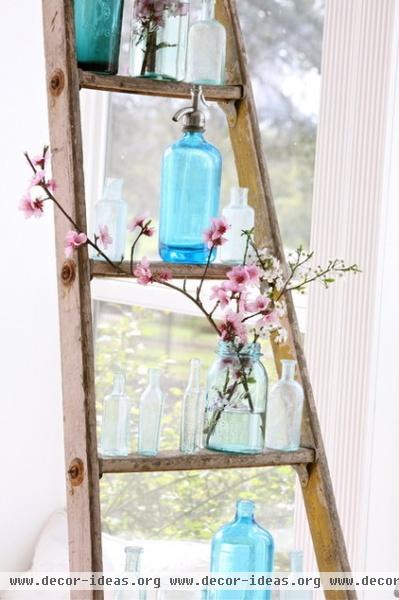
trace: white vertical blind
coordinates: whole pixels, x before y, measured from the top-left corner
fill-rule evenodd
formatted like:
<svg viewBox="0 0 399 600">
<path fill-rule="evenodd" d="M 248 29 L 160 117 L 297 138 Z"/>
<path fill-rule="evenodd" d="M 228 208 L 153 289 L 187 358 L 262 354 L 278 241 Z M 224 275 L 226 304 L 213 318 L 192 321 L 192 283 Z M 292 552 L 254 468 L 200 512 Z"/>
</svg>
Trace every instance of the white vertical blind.
<svg viewBox="0 0 399 600">
<path fill-rule="evenodd" d="M 369 497 L 367 489 L 374 431 L 373 416 L 381 400 L 376 393 L 375 347 L 381 299 L 379 292 L 383 263 L 381 246 L 384 242 L 383 233 L 387 217 L 386 166 L 390 156 L 391 120 L 397 47 L 397 20 L 398 2 L 394 0 L 327 0 L 323 47 L 321 104 L 317 146 L 311 245 L 319 262 L 335 257 L 358 263 L 364 273 L 355 277 L 348 276 L 329 291 L 317 287 L 310 294 L 306 351 L 341 519 L 353 568 L 365 567 L 365 546 Z M 306 531 L 303 512 L 301 508 L 297 513 L 298 544 L 305 545 Z"/>
</svg>

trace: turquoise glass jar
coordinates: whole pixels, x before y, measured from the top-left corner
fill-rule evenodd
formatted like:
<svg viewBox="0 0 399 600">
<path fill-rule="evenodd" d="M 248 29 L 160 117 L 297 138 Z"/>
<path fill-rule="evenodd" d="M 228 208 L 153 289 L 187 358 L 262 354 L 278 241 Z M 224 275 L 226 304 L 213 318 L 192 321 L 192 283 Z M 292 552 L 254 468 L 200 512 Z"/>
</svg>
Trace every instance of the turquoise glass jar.
<svg viewBox="0 0 399 600">
<path fill-rule="evenodd" d="M 75 43 L 78 66 L 85 70 L 108 74 L 117 74 L 118 66 L 123 8 L 124 0 L 74 0 Z"/>
<path fill-rule="evenodd" d="M 269 573 L 273 572 L 274 544 L 272 535 L 258 524 L 254 519 L 255 503 L 250 500 L 239 500 L 234 521 L 222 527 L 215 535 L 212 540 L 211 553 L 211 573 Z M 271 590 L 213 590 L 208 592 L 208 600 L 271 600 Z"/>
<path fill-rule="evenodd" d="M 266 371 L 260 360 L 261 356 L 260 345 L 256 343 L 238 347 L 230 342 L 219 342 L 217 358 L 208 373 L 205 412 L 204 434 L 205 438 L 204 444 L 207 449 L 229 452 L 255 454 L 263 451 L 265 444 L 265 418 L 266 412 L 268 379 Z"/>
</svg>

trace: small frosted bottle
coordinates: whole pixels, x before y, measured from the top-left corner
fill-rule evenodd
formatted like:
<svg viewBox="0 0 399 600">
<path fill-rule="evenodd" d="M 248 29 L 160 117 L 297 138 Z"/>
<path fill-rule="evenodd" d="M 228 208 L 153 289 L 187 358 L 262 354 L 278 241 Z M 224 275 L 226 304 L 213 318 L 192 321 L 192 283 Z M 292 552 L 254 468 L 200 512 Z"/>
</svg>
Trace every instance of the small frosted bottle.
<svg viewBox="0 0 399 600">
<path fill-rule="evenodd" d="M 100 442 L 100 452 L 105 456 L 125 456 L 129 454 L 130 422 L 130 400 L 124 391 L 125 381 L 123 374 L 117 372 L 114 376 L 112 393 L 104 398 L 101 435 Z"/>
<path fill-rule="evenodd" d="M 135 577 L 139 575 L 140 571 L 141 558 L 143 551 L 143 547 L 133 546 L 125 546 L 125 572 L 127 576 Z M 114 596 L 114 600 L 146 600 L 147 594 L 145 590 L 135 590 L 133 586 L 129 589 L 122 589 L 117 591 Z"/>
<path fill-rule="evenodd" d="M 216 85 L 224 84 L 225 68 L 226 46 L 226 31 L 222 24 L 215 19 L 215 0 L 202 0 L 202 15 L 200 20 L 192 24 L 189 31 L 189 36 L 187 56 L 187 64 L 186 81 L 199 84 Z"/>
<path fill-rule="evenodd" d="M 202 392 L 200 384 L 200 372 L 201 364 L 200 360 L 195 358 L 190 361 L 190 372 L 188 384 L 183 397 L 181 422 L 180 441 L 180 451 L 189 454 L 194 453 L 198 447 L 198 438 L 199 412 L 201 408 L 201 400 Z"/>
<path fill-rule="evenodd" d="M 156 455 L 159 450 L 161 421 L 162 417 L 164 400 L 162 391 L 160 385 L 160 369 L 151 368 L 148 372 L 149 382 L 140 399 L 139 437 L 138 440 L 138 452 L 143 455 L 152 456 Z"/>
<path fill-rule="evenodd" d="M 249 230 L 253 228 L 255 216 L 254 211 L 248 204 L 248 188 L 231 188 L 230 204 L 223 209 L 222 213 L 230 227 L 224 237 L 228 240 L 224 245 L 220 247 L 220 258 L 222 262 L 233 264 L 239 264 L 243 262 L 246 244 L 246 237 L 242 235 L 242 230 Z"/>
<path fill-rule="evenodd" d="M 98 245 L 111 260 L 116 261 L 122 260 L 125 250 L 127 223 L 127 204 L 122 196 L 123 180 L 119 179 L 107 178 L 102 199 L 95 205 L 95 234 L 98 238 L 102 229 L 106 226 L 107 232 L 113 241 L 105 247 L 101 244 L 101 240 L 97 241 Z M 98 260 L 106 260 L 93 249 L 91 253 L 91 258 Z"/>
<path fill-rule="evenodd" d="M 280 600 L 312 600 L 313 594 L 311 590 L 301 590 L 280 590 Z M 299 574 L 303 573 L 303 552 L 299 550 L 295 550 L 290 553 L 291 570 L 291 574 L 292 573 L 298 576 Z"/>
<path fill-rule="evenodd" d="M 234 521 L 222 527 L 213 537 L 211 548 L 211 573 L 240 573 L 273 572 L 274 544 L 272 535 L 255 521 L 254 515 L 255 505 L 252 500 L 238 500 L 236 514 Z M 210 590 L 208 600 L 267 600 L 271 600 L 271 591 L 267 590 Z"/>
<path fill-rule="evenodd" d="M 208 258 L 209 250 L 203 238 L 204 230 L 210 226 L 211 219 L 217 217 L 219 212 L 222 160 L 219 150 L 204 139 L 205 123 L 205 116 L 199 108 L 201 89 L 195 85 L 192 106 L 177 111 L 173 118 L 176 122 L 183 117 L 184 123 L 182 138 L 166 150 L 163 159 L 159 235 L 159 250 L 161 258 L 165 261 L 174 263 L 205 264 Z"/>
<path fill-rule="evenodd" d="M 294 379 L 296 361 L 292 360 L 282 360 L 282 373 L 281 378 L 272 389 L 270 395 L 268 403 L 266 421 L 266 446 L 270 448 L 286 451 L 290 451 L 298 449 L 300 445 L 300 441 L 304 394 L 302 386 Z"/>
</svg>

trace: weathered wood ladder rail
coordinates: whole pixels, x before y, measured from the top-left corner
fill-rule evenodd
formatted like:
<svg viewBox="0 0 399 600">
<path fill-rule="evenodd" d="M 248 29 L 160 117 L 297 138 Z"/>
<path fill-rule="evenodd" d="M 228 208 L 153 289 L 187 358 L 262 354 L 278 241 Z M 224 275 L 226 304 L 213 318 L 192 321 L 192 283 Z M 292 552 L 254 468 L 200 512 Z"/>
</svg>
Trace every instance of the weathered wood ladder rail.
<svg viewBox="0 0 399 600">
<path fill-rule="evenodd" d="M 77 253 L 76 265 L 64 259 L 64 239 L 69 224 L 59 212 L 55 212 L 56 243 L 62 360 L 65 447 L 67 477 L 70 565 L 71 571 L 102 571 L 102 562 L 99 481 L 101 473 L 230 468 L 260 466 L 292 465 L 299 475 L 316 555 L 320 571 L 346 572 L 350 570 L 304 355 L 292 300 L 288 298 L 288 319 L 289 342 L 283 346 L 273 346 L 277 368 L 282 357 L 296 357 L 306 396 L 305 411 L 302 428 L 302 448 L 296 452 L 283 453 L 269 450 L 258 456 L 229 455 L 203 451 L 193 456 L 170 453 L 147 459 L 136 455 L 118 459 L 101 458 L 97 453 L 93 346 L 90 287 L 90 276 L 110 277 L 110 270 L 102 263 L 90 263 L 86 248 Z M 189 85 L 181 83 L 170 83 L 115 76 L 107 77 L 79 71 L 75 62 L 72 0 L 43 0 L 43 10 L 52 168 L 64 205 L 83 231 L 86 226 L 82 145 L 79 93 L 80 88 L 181 98 L 189 97 Z M 257 239 L 266 245 L 284 262 L 284 254 L 261 141 L 242 34 L 234 0 L 217 0 L 217 17 L 225 25 L 228 35 L 228 85 L 204 88 L 206 99 L 217 101 L 226 114 L 240 185 L 250 189 L 250 197 L 257 214 Z M 325 591 L 326 599 L 353 600 L 358 596 L 352 591 Z M 199 273 L 196 267 L 172 266 L 176 277 L 194 277 Z M 81 600 L 102 599 L 101 591 L 72 592 L 72 597 Z M 216 265 L 210 271 L 210 277 L 216 278 L 224 273 L 224 268 Z"/>
</svg>

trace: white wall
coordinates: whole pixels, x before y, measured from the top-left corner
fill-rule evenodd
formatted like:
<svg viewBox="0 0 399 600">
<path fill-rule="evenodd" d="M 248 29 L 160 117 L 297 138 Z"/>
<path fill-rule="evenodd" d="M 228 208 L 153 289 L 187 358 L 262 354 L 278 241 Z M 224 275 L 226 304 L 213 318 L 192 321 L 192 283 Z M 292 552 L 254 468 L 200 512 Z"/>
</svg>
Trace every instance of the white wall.
<svg viewBox="0 0 399 600">
<path fill-rule="evenodd" d="M 2 82 L 0 101 L 0 159 L 3 171 L 0 180 L 1 223 L 0 298 L 0 376 L 1 380 L 0 427 L 1 482 L 0 489 L 0 570 L 24 569 L 29 566 L 35 541 L 42 525 L 51 511 L 64 506 L 65 501 L 58 327 L 52 215 L 51 211 L 41 220 L 26 220 L 17 209 L 19 200 L 27 184 L 29 171 L 22 155 L 24 149 L 36 153 L 48 141 L 46 96 L 40 0 L 1 0 L 0 46 Z"/>
</svg>

